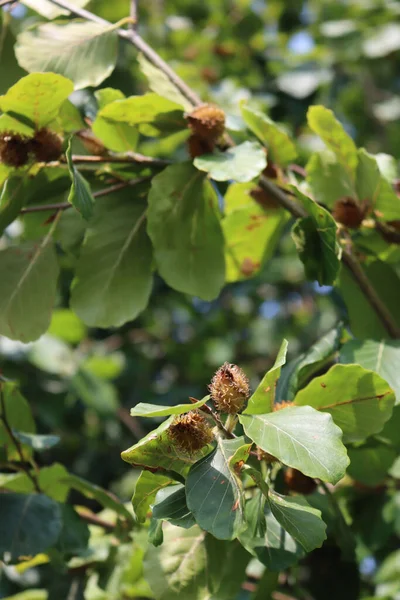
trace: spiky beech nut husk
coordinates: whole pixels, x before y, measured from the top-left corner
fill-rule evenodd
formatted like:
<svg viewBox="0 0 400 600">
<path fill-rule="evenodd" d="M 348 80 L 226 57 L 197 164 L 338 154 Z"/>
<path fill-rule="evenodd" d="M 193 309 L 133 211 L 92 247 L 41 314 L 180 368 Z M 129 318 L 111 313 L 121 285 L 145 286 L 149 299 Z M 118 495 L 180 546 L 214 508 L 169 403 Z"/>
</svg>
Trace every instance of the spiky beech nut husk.
<svg viewBox="0 0 400 600">
<path fill-rule="evenodd" d="M 377 222 L 376 227 L 382 236 L 388 243 L 393 244 L 400 244 L 400 220 L 394 220 L 383 223 Z"/>
<path fill-rule="evenodd" d="M 188 454 L 192 454 L 201 449 L 208 444 L 212 442 L 213 438 L 212 430 L 205 417 L 199 411 L 195 410 L 182 415 L 176 416 L 168 430 L 168 434 L 173 444 L 180 450 Z"/>
<path fill-rule="evenodd" d="M 279 205 L 273 197 L 265 190 L 262 187 L 258 186 L 250 191 L 250 195 L 258 204 L 264 208 L 273 208 L 271 209 L 279 208 Z"/>
<path fill-rule="evenodd" d="M 359 228 L 368 211 L 368 206 L 366 202 L 360 203 L 350 197 L 345 197 L 336 201 L 332 214 L 336 221 L 344 225 L 349 228 Z"/>
<path fill-rule="evenodd" d="M 194 134 L 203 139 L 214 142 L 220 138 L 224 132 L 225 126 L 225 114 L 223 110 L 215 106 L 205 104 L 196 108 L 190 113 L 185 116 L 187 120 L 190 128 Z"/>
<path fill-rule="evenodd" d="M 288 489 L 288 490 L 302 494 L 306 495 L 310 494 L 314 492 L 317 486 L 315 480 L 310 477 L 305 475 L 298 470 L 290 467 L 285 470 L 284 477 L 284 481 Z"/>
<path fill-rule="evenodd" d="M 235 414 L 241 411 L 244 407 L 250 394 L 249 381 L 241 368 L 234 364 L 230 364 L 226 362 L 218 369 L 213 378 L 209 387 L 211 397 L 217 410 L 224 413 Z"/>
<path fill-rule="evenodd" d="M 289 401 L 283 401 L 281 402 L 274 404 L 273 408 L 273 412 L 275 412 L 284 409 L 288 407 L 293 406 L 293 402 Z"/>
<path fill-rule="evenodd" d="M 62 152 L 62 138 L 56 133 L 46 128 L 42 128 L 36 132 L 31 142 L 31 148 L 37 162 L 48 162 L 58 160 Z"/>
<path fill-rule="evenodd" d="M 279 172 L 278 167 L 273 162 L 269 161 L 268 161 L 266 166 L 262 173 L 264 175 L 269 178 L 274 179 L 278 178 Z"/>
<path fill-rule="evenodd" d="M 192 135 L 187 139 L 188 151 L 192 159 L 202 155 L 207 154 L 212 152 L 214 148 L 214 143 L 211 141 L 202 138 L 196 135 Z"/>
<path fill-rule="evenodd" d="M 2 132 L 0 135 L 0 162 L 1 162 L 8 166 L 17 168 L 25 165 L 29 161 L 30 144 L 30 140 L 27 138 L 19 134 L 11 132 Z"/>
</svg>

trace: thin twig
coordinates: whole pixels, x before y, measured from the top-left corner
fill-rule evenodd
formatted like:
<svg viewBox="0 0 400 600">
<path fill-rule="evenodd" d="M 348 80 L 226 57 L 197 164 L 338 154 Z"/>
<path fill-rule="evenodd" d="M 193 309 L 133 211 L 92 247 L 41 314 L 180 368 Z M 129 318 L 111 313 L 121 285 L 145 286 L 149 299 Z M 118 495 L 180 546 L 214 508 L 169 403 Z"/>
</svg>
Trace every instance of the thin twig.
<svg viewBox="0 0 400 600">
<path fill-rule="evenodd" d="M 104 520 L 100 518 L 96 515 L 94 513 L 82 512 L 78 510 L 77 513 L 81 519 L 89 524 L 94 525 L 101 527 L 107 531 L 113 531 L 115 528 L 115 524 Z"/>
<path fill-rule="evenodd" d="M 235 434 L 227 429 L 225 427 L 221 420 L 220 416 L 208 406 L 205 404 L 198 409 L 204 412 L 212 418 L 217 426 L 227 439 L 232 439 L 236 438 Z M 194 403 L 199 401 L 196 398 L 188 397 Z"/>
<path fill-rule="evenodd" d="M 169 66 L 141 37 L 136 31 L 131 30 L 127 31 L 122 29 L 116 29 L 118 35 L 131 43 L 152 63 L 161 70 L 189 102 L 194 106 L 202 105 L 202 103 L 199 97 Z M 49 0 L 54 4 L 82 18 L 107 26 L 112 26 L 112 24 L 87 10 L 74 5 L 66 0 Z"/>
<path fill-rule="evenodd" d="M 149 180 L 152 176 L 146 176 L 118 183 L 98 191 L 93 192 L 93 197 L 96 198 L 108 195 L 126 188 L 130 186 L 133 186 Z M 20 214 L 50 211 L 62 211 L 70 209 L 73 205 L 69 202 L 64 202 L 62 203 L 58 203 L 43 205 L 29 206 L 21 210 Z"/>
<path fill-rule="evenodd" d="M 130 0 L 130 16 L 132 19 L 131 28 L 133 31 L 136 30 L 138 22 L 138 0 Z"/>
<path fill-rule="evenodd" d="M 41 493 L 42 491 L 40 488 L 36 475 L 32 474 L 29 468 L 25 464 L 25 459 L 21 443 L 15 436 L 13 431 L 8 421 L 7 417 L 5 404 L 3 391 L 0 386 L 0 396 L 1 412 L 0 419 L 3 423 L 4 427 L 17 451 L 21 462 L 20 467 L 31 481 L 36 492 Z"/>
<path fill-rule="evenodd" d="M 19 1 L 17 0 L 0 0 L 0 8 L 2 8 L 8 5 L 12 5 L 17 3 Z"/>
<path fill-rule="evenodd" d="M 172 164 L 172 161 L 164 159 L 159 159 L 150 157 L 137 153 L 132 152 L 126 154 L 123 156 L 108 156 L 86 155 L 72 155 L 72 159 L 73 163 L 86 163 L 95 164 L 112 163 L 131 164 L 129 163 L 141 164 L 158 167 L 158 166 L 163 167 Z"/>
</svg>

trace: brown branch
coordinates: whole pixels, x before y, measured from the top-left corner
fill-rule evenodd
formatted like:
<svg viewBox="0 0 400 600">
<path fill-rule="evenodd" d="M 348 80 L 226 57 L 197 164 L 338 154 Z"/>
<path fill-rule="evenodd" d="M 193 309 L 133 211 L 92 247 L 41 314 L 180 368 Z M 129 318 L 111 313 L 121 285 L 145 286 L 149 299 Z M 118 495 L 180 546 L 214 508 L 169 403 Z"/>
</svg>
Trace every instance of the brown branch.
<svg viewBox="0 0 400 600">
<path fill-rule="evenodd" d="M 104 156 L 90 155 L 73 155 L 71 160 L 75 163 L 84 163 L 95 164 L 112 163 L 131 164 L 129 163 L 148 165 L 158 167 L 158 166 L 163 167 L 172 164 L 172 161 L 148 157 L 138 153 L 131 152 L 126 154 L 123 156 L 114 156 L 108 155 Z M 64 159 L 62 162 L 66 162 Z"/>
<path fill-rule="evenodd" d="M 152 176 L 147 176 L 139 178 L 118 183 L 98 191 L 93 192 L 93 197 L 96 198 L 104 196 L 141 183 L 149 180 Z M 57 203 L 44 205 L 30 206 L 23 208 L 19 213 L 22 214 L 50 211 L 63 211 L 71 208 L 74 206 L 69 202 L 65 202 L 61 203 Z"/>
<path fill-rule="evenodd" d="M 169 66 L 141 37 L 136 31 L 131 30 L 127 31 L 122 29 L 117 29 L 118 35 L 122 38 L 133 44 L 146 58 L 163 72 L 189 102 L 194 106 L 202 105 L 202 103 L 199 97 Z M 111 23 L 94 14 L 89 11 L 74 5 L 66 0 L 49 0 L 54 4 L 82 18 L 107 26 L 112 26 Z"/>
<path fill-rule="evenodd" d="M 4 427 L 17 451 L 21 462 L 20 464 L 21 470 L 25 473 L 32 483 L 34 488 L 37 493 L 42 493 L 36 475 L 32 474 L 29 468 L 25 464 L 25 458 L 23 452 L 22 445 L 18 439 L 16 438 L 7 418 L 3 391 L 0 386 L 0 398 L 1 412 L 0 419 L 3 423 Z"/>
<path fill-rule="evenodd" d="M 12 5 L 17 3 L 19 1 L 17 0 L 0 0 L 0 8 L 4 7 L 8 5 Z"/>
<path fill-rule="evenodd" d="M 77 510 L 78 515 L 81 519 L 89 524 L 94 525 L 101 527 L 107 531 L 113 531 L 117 527 L 113 523 L 103 520 L 93 513 L 83 512 Z"/>
</svg>

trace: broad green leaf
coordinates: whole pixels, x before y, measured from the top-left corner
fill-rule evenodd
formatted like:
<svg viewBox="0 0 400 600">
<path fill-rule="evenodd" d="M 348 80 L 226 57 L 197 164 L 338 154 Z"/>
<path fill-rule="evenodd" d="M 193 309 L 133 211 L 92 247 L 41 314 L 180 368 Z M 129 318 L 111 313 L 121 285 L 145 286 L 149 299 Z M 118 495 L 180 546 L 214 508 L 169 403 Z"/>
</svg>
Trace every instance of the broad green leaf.
<svg viewBox="0 0 400 600">
<path fill-rule="evenodd" d="M 283 340 L 273 367 L 265 374 L 261 382 L 251 397 L 249 398 L 247 406 L 243 414 L 247 415 L 258 414 L 263 414 L 271 412 L 273 409 L 275 399 L 277 383 L 281 372 L 281 367 L 285 364 L 288 345 L 287 340 Z"/>
<path fill-rule="evenodd" d="M 380 444 L 376 443 L 367 446 L 355 447 L 348 450 L 350 460 L 350 464 L 348 468 L 348 474 L 357 481 L 365 485 L 373 487 L 382 483 L 388 475 L 388 472 L 396 457 L 396 452 L 393 448 Z"/>
<path fill-rule="evenodd" d="M 26 242 L 18 246 L 10 247 L 0 252 L 0 334 L 25 342 L 36 340 L 46 331 L 50 323 L 52 310 L 54 305 L 59 268 L 56 255 L 51 238 L 47 237 L 38 244 Z"/>
<path fill-rule="evenodd" d="M 152 280 L 151 268 L 152 258 L 150 242 L 145 229 L 146 208 L 132 191 L 127 194 L 120 193 L 96 200 L 93 217 L 90 222 L 77 266 L 71 299 L 71 307 L 87 325 L 101 327 L 119 326 L 133 319 L 146 307 L 151 290 Z"/>
<path fill-rule="evenodd" d="M 345 197 L 356 197 L 355 187 L 347 171 L 332 152 L 325 150 L 312 154 L 306 166 L 307 175 L 306 180 L 311 190 L 313 196 L 318 203 L 326 206 L 327 208 L 332 209 L 336 201 Z"/>
<path fill-rule="evenodd" d="M 240 415 L 239 419 L 243 426 L 246 434 L 251 439 L 263 450 L 278 458 L 282 463 L 297 469 L 306 475 L 319 478 L 332 483 L 336 483 L 343 477 L 348 465 L 348 460 L 345 448 L 341 441 L 342 434 L 340 429 L 334 423 L 330 414 L 319 412 L 308 406 L 284 408 L 274 413 L 259 415 Z"/>
<path fill-rule="evenodd" d="M 132 126 L 140 126 L 140 129 L 147 135 L 156 137 L 162 134 L 171 134 L 186 128 L 186 121 L 184 120 L 182 107 L 175 103 L 154 93 L 148 93 L 140 96 L 132 96 L 125 99 L 116 100 L 108 104 L 99 110 L 98 117 L 102 118 L 111 123 L 122 123 Z"/>
<path fill-rule="evenodd" d="M 356 185 L 358 196 L 361 201 L 367 200 L 380 219 L 387 221 L 400 219 L 400 199 L 395 192 L 391 184 L 381 173 L 376 159 L 364 149 L 359 149 L 358 154 L 359 160 L 357 170 L 357 178 Z"/>
<path fill-rule="evenodd" d="M 300 496 L 292 497 L 288 496 L 284 496 L 270 491 L 269 496 L 269 501 L 272 513 L 285 530 L 302 545 L 305 550 L 309 552 L 316 548 L 321 547 L 326 537 L 326 526 L 321 517 L 321 512 L 310 506 L 304 497 Z"/>
<path fill-rule="evenodd" d="M 314 378 L 306 387 L 297 394 L 294 401 L 297 406 L 303 406 L 308 405 L 314 408 L 331 414 L 334 421 L 343 431 L 343 442 L 353 442 L 362 441 L 367 437 L 382 430 L 384 424 L 391 416 L 394 403 L 394 394 L 388 383 L 377 374 L 356 364 L 344 365 L 337 364 L 322 376 Z"/>
<path fill-rule="evenodd" d="M 303 557 L 305 553 L 302 547 L 280 524 L 272 513 L 270 508 L 269 503 L 265 504 L 265 499 L 260 490 L 256 490 L 255 495 L 251 499 L 246 502 L 246 519 L 248 527 L 245 531 L 240 534 L 239 539 L 246 549 L 271 571 L 281 571 L 297 563 L 299 559 Z"/>
<path fill-rule="evenodd" d="M 157 600 L 175 600 L 179 598 L 187 600 L 205 600 L 210 597 L 207 588 L 207 556 L 204 541 L 206 533 L 196 526 L 186 530 L 167 523 L 164 526 L 164 543 L 157 548 L 149 546 L 144 559 L 144 574 L 150 585 Z"/>
<path fill-rule="evenodd" d="M 400 342 L 393 340 L 381 340 L 380 342 L 372 340 L 350 340 L 341 348 L 340 355 L 340 362 L 345 364 L 350 363 L 356 363 L 360 365 L 364 368 L 376 372 L 385 380 L 395 392 L 396 396 L 396 404 L 400 404 L 400 374 L 399 370 L 400 360 Z"/>
<path fill-rule="evenodd" d="M 64 480 L 69 476 L 68 472 L 62 464 L 54 463 L 49 467 L 41 467 L 38 473 L 31 472 L 32 475 L 37 477 L 38 484 L 42 492 L 54 500 L 61 503 L 65 502 L 69 493 L 70 487 Z M 9 474 L 0 474 L 0 487 L 10 490 L 14 492 L 28 494 L 36 491 L 31 478 L 24 472 Z"/>
<path fill-rule="evenodd" d="M 92 125 L 92 131 L 103 143 L 105 147 L 115 152 L 125 152 L 135 150 L 138 141 L 139 133 L 137 127 L 123 123 L 111 122 L 98 115 Z M 119 90 L 111 88 L 104 88 L 95 92 L 95 96 L 98 102 L 100 111 L 109 104 L 117 100 L 121 100 L 125 99 L 124 94 Z"/>
<path fill-rule="evenodd" d="M 272 161 L 279 165 L 284 166 L 295 159 L 297 155 L 297 151 L 295 145 L 285 130 L 268 117 L 259 111 L 243 104 L 241 105 L 241 113 L 244 120 L 249 128 L 267 148 Z"/>
<path fill-rule="evenodd" d="M 91 86 L 96 87 L 110 75 L 115 68 L 118 52 L 118 38 L 115 27 L 87 21 L 69 21 L 62 23 L 46 23 L 21 32 L 18 36 L 15 51 L 19 65 L 31 74 L 36 71 L 47 72 L 57 73 L 66 77 L 74 83 L 75 90 Z"/>
<path fill-rule="evenodd" d="M 285 212 L 276 208 L 265 209 L 255 202 L 251 197 L 250 193 L 255 185 L 243 183 L 245 184 L 231 184 L 225 197 L 225 217 L 222 221 L 222 225 L 225 241 L 226 281 L 231 282 L 246 279 L 256 274 L 261 268 L 272 256 L 281 237 L 283 228 L 287 220 L 287 216 Z"/>
<path fill-rule="evenodd" d="M 70 140 L 66 154 L 67 162 L 72 184 L 68 198 L 68 202 L 70 202 L 87 221 L 90 218 L 93 212 L 94 199 L 88 183 L 78 170 L 74 165 L 72 159 L 72 149 L 71 140 Z"/>
<path fill-rule="evenodd" d="M 23 195 L 19 192 L 23 186 L 23 180 L 18 177 L 9 177 L 5 182 L 1 191 L 0 202 L 0 238 L 3 233 L 5 228 L 17 218 L 23 205 Z"/>
<path fill-rule="evenodd" d="M 43 494 L 22 495 L 13 493 L 2 494 L 0 518 L 0 556 L 5 552 L 10 553 L 11 562 L 16 562 L 20 556 L 35 555 L 45 551 L 56 543 L 62 528 L 61 512 L 58 504 Z"/>
<path fill-rule="evenodd" d="M 39 452 L 47 450 L 52 447 L 58 444 L 60 440 L 60 437 L 56 435 L 51 435 L 33 434 L 20 431 L 13 430 L 14 435 L 20 442 L 29 446 L 35 451 Z"/>
<path fill-rule="evenodd" d="M 60 505 L 62 522 L 62 528 L 56 547 L 58 551 L 65 555 L 75 555 L 81 553 L 86 550 L 88 545 L 90 534 L 88 525 L 81 518 L 72 506 L 68 504 Z"/>
<path fill-rule="evenodd" d="M 205 544 L 207 553 L 208 565 L 207 573 L 208 589 L 210 593 L 210 597 L 220 600 L 231 600 L 237 596 L 246 577 L 246 568 L 251 558 L 250 555 L 237 540 L 227 542 L 219 540 L 208 534 L 205 539 Z"/>
<path fill-rule="evenodd" d="M 154 518 L 168 521 L 174 525 L 187 529 L 197 524 L 187 505 L 186 500 L 185 487 L 183 484 L 179 483 L 160 490 L 157 494 L 152 510 Z"/>
<path fill-rule="evenodd" d="M 21 460 L 14 443 L 4 425 L 3 420 L 5 417 L 9 426 L 12 430 L 21 430 L 31 433 L 35 433 L 36 429 L 35 424 L 30 407 L 27 401 L 20 392 L 17 385 L 12 382 L 6 382 L 0 381 L 0 392 L 2 401 L 0 404 L 0 415 L 2 418 L 0 421 L 0 447 L 4 448 L 7 456 L 9 460 Z M 23 447 L 22 452 L 25 459 L 32 455 L 31 448 Z"/>
<path fill-rule="evenodd" d="M 49 0 L 22 0 L 21 3 L 25 5 L 41 15 L 46 18 L 51 20 L 62 15 L 70 15 L 69 11 L 63 9 L 55 5 Z M 70 4 L 77 7 L 83 7 L 88 4 L 89 0 L 71 0 Z"/>
<path fill-rule="evenodd" d="M 197 296 L 206 300 L 211 300 L 218 296 L 224 282 L 225 275 L 223 235 L 219 219 L 216 213 L 216 197 L 210 182 L 189 163 L 181 163 L 167 167 L 164 171 L 153 178 L 148 201 L 148 232 L 153 244 L 157 266 L 161 276 L 173 288 L 179 291 Z"/>
<path fill-rule="evenodd" d="M 334 219 L 327 210 L 320 206 L 310 198 L 300 192 L 296 187 L 292 186 L 295 193 L 310 216 L 297 220 L 292 230 L 292 236 L 296 245 L 300 258 L 304 265 L 306 276 L 309 280 L 316 280 L 322 285 L 329 285 L 334 283 L 339 272 L 341 251 L 336 239 L 337 226 Z"/>
<path fill-rule="evenodd" d="M 66 133 L 74 133 L 86 127 L 85 121 L 83 119 L 79 110 L 71 101 L 67 99 L 62 104 L 59 111 L 58 117 L 56 122 L 60 125 L 62 131 Z"/>
<path fill-rule="evenodd" d="M 53 311 L 51 322 L 48 332 L 51 335 L 71 344 L 77 344 L 86 336 L 86 327 L 82 322 L 70 309 L 58 308 Z"/>
<path fill-rule="evenodd" d="M 97 501 L 105 508 L 107 508 L 113 511 L 125 519 L 130 523 L 132 523 L 133 519 L 131 514 L 125 507 L 123 503 L 110 493 L 102 488 L 78 476 L 70 474 L 61 481 L 81 493 L 86 497 Z"/>
<path fill-rule="evenodd" d="M 6 600 L 48 600 L 48 590 L 35 589 L 31 588 L 24 591 L 11 596 L 7 596 Z"/>
<path fill-rule="evenodd" d="M 33 73 L 22 78 L 14 85 L 9 89 L 5 95 L 0 97 L 0 108 L 3 112 L 27 119 L 38 128 L 44 127 L 56 118 L 59 112 L 61 106 L 73 90 L 73 85 L 70 80 L 60 75 L 53 73 Z"/>
<path fill-rule="evenodd" d="M 357 149 L 352 139 L 346 132 L 343 127 L 335 117 L 332 111 L 322 106 L 312 106 L 308 109 L 307 118 L 310 127 L 316 134 L 320 136 L 329 149 L 333 151 L 342 165 L 347 171 L 352 182 L 355 178 L 355 173 L 358 161 L 357 153 Z"/>
<path fill-rule="evenodd" d="M 173 481 L 170 477 L 157 473 L 153 473 L 149 471 L 142 471 L 136 483 L 134 494 L 132 498 L 132 504 L 137 520 L 141 523 L 145 521 L 150 507 L 155 498 L 158 491 L 170 485 Z"/>
<path fill-rule="evenodd" d="M 175 415 L 179 415 L 201 407 L 210 399 L 209 395 L 194 403 L 182 404 L 166 406 L 142 403 L 137 404 L 130 412 L 131 416 L 140 417 L 155 417 Z"/>
<path fill-rule="evenodd" d="M 184 474 L 188 471 L 189 467 L 210 451 L 210 447 L 208 446 L 192 455 L 182 452 L 173 445 L 168 434 L 168 430 L 174 418 L 172 415 L 156 429 L 150 432 L 136 444 L 121 453 L 122 459 L 134 466 L 152 470 L 160 471 L 162 473 L 166 471 L 173 471 L 180 474 Z"/>
<path fill-rule="evenodd" d="M 141 70 L 147 79 L 151 90 L 160 96 L 180 105 L 186 110 L 192 109 L 191 103 L 184 97 L 167 76 L 158 68 L 145 58 L 143 54 L 139 54 L 138 59 L 139 65 Z"/>
<path fill-rule="evenodd" d="M 163 531 L 163 521 L 151 517 L 149 526 L 148 535 L 148 539 L 149 543 L 153 545 L 154 547 L 158 547 L 162 545 L 164 540 Z"/>
<path fill-rule="evenodd" d="M 230 466 L 229 460 L 239 447 L 244 445 L 243 437 L 232 440 L 217 439 L 217 447 L 208 455 L 191 467 L 186 480 L 186 495 L 188 508 L 193 514 L 200 527 L 218 539 L 232 540 L 245 528 L 244 511 L 244 497 L 241 480 Z"/>
<path fill-rule="evenodd" d="M 218 151 L 195 158 L 194 163 L 195 167 L 201 171 L 207 172 L 211 179 L 218 181 L 227 181 L 231 180 L 239 182 L 249 182 L 260 174 L 266 168 L 266 154 L 262 147 L 256 142 L 252 142 L 246 141 L 239 145 L 229 149 L 224 152 Z"/>
<path fill-rule="evenodd" d="M 330 331 L 316 342 L 309 350 L 287 364 L 283 369 L 277 385 L 276 395 L 277 401 L 291 401 L 294 397 L 297 391 L 304 386 L 314 373 L 319 371 L 324 365 L 330 361 L 339 348 L 342 334 L 342 326 L 340 325 Z M 359 362 L 357 361 L 348 361 L 351 362 Z"/>
</svg>

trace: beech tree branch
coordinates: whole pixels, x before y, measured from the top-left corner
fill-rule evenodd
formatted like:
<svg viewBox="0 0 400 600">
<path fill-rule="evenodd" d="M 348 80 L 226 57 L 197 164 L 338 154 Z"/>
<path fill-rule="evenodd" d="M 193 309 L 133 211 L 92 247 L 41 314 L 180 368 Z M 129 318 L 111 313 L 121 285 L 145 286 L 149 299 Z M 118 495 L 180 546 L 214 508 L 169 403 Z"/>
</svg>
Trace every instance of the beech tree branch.
<svg viewBox="0 0 400 600">
<path fill-rule="evenodd" d="M 136 30 L 138 21 L 138 0 L 130 0 L 130 16 L 133 20 L 131 27 L 132 30 Z"/>
<path fill-rule="evenodd" d="M 92 164 L 115 163 L 128 164 L 132 163 L 159 167 L 157 166 L 164 167 L 172 164 L 172 161 L 164 159 L 159 159 L 150 157 L 137 153 L 132 152 L 123 156 L 108 156 L 86 155 L 72 155 L 72 159 L 73 163 L 87 163 Z M 66 160 L 62 161 L 66 163 Z"/>
</svg>

